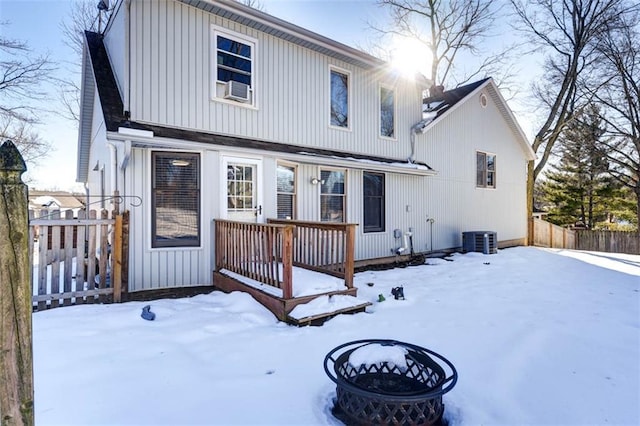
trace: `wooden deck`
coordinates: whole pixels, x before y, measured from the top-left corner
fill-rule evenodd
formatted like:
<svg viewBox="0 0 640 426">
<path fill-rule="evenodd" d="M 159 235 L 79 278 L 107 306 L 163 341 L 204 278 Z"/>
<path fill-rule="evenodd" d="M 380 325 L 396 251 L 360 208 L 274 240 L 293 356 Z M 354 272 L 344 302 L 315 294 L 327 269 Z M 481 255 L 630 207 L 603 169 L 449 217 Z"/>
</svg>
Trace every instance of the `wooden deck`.
<svg viewBox="0 0 640 426">
<path fill-rule="evenodd" d="M 329 295 L 345 295 L 356 296 L 358 290 L 353 286 L 355 235 L 356 224 L 270 220 L 265 224 L 238 222 L 223 220 L 215 220 L 215 236 L 216 258 L 213 282 L 215 287 L 225 292 L 242 291 L 250 294 L 274 314 L 279 320 L 295 323 L 288 315 L 297 305 L 307 303 L 320 296 Z M 296 297 L 294 289 L 293 274 L 294 266 L 340 278 L 344 281 L 344 289 Z M 359 306 L 357 310 L 361 311 L 367 306 Z M 241 278 L 234 277 L 237 273 Z"/>
</svg>

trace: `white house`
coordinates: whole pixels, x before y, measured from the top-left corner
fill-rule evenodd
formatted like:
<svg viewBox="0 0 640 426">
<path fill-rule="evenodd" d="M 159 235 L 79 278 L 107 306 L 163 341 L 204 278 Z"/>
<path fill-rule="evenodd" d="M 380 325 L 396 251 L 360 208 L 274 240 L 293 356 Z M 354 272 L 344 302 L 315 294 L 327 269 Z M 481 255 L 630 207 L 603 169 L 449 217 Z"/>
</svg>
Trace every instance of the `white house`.
<svg viewBox="0 0 640 426">
<path fill-rule="evenodd" d="M 358 224 L 355 253 L 358 261 L 392 257 L 405 245 L 404 234 L 411 230 L 413 249 L 418 252 L 455 248 L 462 245 L 462 232 L 482 229 L 496 232 L 501 246 L 524 244 L 527 232 L 526 201 L 526 161 L 535 158 L 527 140 L 492 79 L 488 79 L 422 99 L 430 82 L 396 75 L 382 60 L 232 0 L 132 0 L 118 2 L 103 34 L 86 33 L 78 155 L 78 181 L 87 183 L 92 201 L 119 191 L 131 213 L 130 291 L 211 284 L 214 254 L 212 220 L 219 218 L 264 222 L 266 218 L 289 218 L 308 221 L 343 221 Z"/>
</svg>

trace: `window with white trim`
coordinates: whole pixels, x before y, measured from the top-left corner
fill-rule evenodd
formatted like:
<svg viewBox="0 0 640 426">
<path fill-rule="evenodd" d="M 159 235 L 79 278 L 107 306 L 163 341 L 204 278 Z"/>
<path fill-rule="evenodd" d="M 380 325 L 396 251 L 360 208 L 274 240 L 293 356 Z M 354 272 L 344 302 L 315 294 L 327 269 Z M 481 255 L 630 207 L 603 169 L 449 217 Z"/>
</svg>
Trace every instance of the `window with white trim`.
<svg viewBox="0 0 640 426">
<path fill-rule="evenodd" d="M 363 233 L 374 232 L 383 232 L 385 229 L 385 175 L 382 173 L 365 172 L 363 174 Z"/>
<path fill-rule="evenodd" d="M 253 104 L 255 57 L 255 40 L 216 29 L 213 32 L 213 44 L 215 51 L 215 61 L 213 65 L 214 80 L 215 84 L 214 97 L 241 103 Z"/>
<path fill-rule="evenodd" d="M 350 125 L 349 120 L 349 94 L 350 76 L 348 72 L 347 72 L 332 68 L 330 70 L 330 125 L 333 126 L 348 129 Z"/>
<path fill-rule="evenodd" d="M 196 153 L 153 151 L 151 155 L 152 165 L 152 191 L 151 195 L 152 237 L 152 248 L 169 247 L 191 247 L 200 246 L 200 155 Z"/>
<path fill-rule="evenodd" d="M 395 93 L 394 89 L 388 87 L 380 86 L 379 96 L 380 100 L 380 136 L 386 138 L 395 138 Z"/>
<path fill-rule="evenodd" d="M 321 182 L 321 193 L 320 197 L 321 217 L 321 221 L 328 222 L 345 222 L 345 201 L 346 197 L 345 190 L 345 178 L 346 172 L 343 170 L 320 170 Z"/>
<path fill-rule="evenodd" d="M 478 151 L 476 154 L 477 165 L 476 186 L 483 188 L 496 188 L 496 155 Z"/>
<path fill-rule="evenodd" d="M 277 164 L 277 219 L 296 219 L 296 167 L 283 164 Z"/>
</svg>

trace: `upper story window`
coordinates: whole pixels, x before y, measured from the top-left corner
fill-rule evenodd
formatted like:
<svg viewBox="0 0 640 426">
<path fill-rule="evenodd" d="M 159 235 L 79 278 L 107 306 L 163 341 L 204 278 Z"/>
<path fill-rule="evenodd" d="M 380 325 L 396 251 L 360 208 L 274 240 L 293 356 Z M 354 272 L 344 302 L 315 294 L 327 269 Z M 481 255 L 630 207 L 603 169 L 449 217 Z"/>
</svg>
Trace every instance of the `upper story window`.
<svg viewBox="0 0 640 426">
<path fill-rule="evenodd" d="M 395 138 L 395 91 L 391 88 L 381 86 L 379 95 L 380 97 L 380 136 L 387 138 Z"/>
<path fill-rule="evenodd" d="M 344 222 L 346 217 L 345 212 L 345 170 L 321 170 L 321 220 L 327 222 Z"/>
<path fill-rule="evenodd" d="M 213 33 L 213 43 L 215 47 L 215 61 L 213 73 L 215 71 L 214 97 L 241 103 L 253 104 L 255 56 L 255 41 L 241 36 L 220 31 L 216 29 Z"/>
<path fill-rule="evenodd" d="M 330 122 L 331 126 L 348 129 L 350 125 L 349 118 L 349 105 L 350 99 L 349 95 L 350 75 L 348 72 L 332 68 L 330 70 Z"/>
<path fill-rule="evenodd" d="M 374 232 L 383 232 L 385 229 L 385 175 L 380 173 L 363 172 L 363 233 Z"/>
<path fill-rule="evenodd" d="M 277 219 L 296 219 L 296 167 L 282 164 L 277 164 Z"/>
<path fill-rule="evenodd" d="M 152 198 L 151 203 L 152 225 L 152 248 L 169 247 L 196 247 L 200 245 L 200 157 L 197 153 L 163 152 L 152 152 Z"/>
<path fill-rule="evenodd" d="M 484 188 L 496 188 L 496 155 L 478 151 L 476 154 L 477 160 L 477 169 L 476 186 Z"/>
</svg>

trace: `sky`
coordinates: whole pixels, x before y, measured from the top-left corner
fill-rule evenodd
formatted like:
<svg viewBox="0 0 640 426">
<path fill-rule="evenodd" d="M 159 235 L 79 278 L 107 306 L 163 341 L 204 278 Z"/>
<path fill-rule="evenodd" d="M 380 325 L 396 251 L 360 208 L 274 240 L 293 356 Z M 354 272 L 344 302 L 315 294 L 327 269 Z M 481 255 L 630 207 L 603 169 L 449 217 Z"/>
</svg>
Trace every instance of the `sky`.
<svg viewBox="0 0 640 426">
<path fill-rule="evenodd" d="M 262 0 L 266 12 L 297 25 L 356 48 L 369 49 L 374 34 L 367 23 L 384 24 L 388 16 L 386 11 L 376 5 L 374 0 Z M 58 63 L 57 77 L 69 76 L 69 63 L 76 59 L 72 50 L 64 44 L 60 27 L 62 21 L 68 17 L 71 6 L 70 0 L 0 0 L 0 22 L 7 22 L 0 29 L 3 37 L 27 42 L 35 54 L 47 54 Z M 36 166 L 30 166 L 25 178 L 31 180 L 30 186 L 39 189 L 58 189 L 84 192 L 82 185 L 75 182 L 76 174 L 77 124 L 54 113 L 61 109 L 57 96 L 57 87 L 48 87 L 50 100 L 43 104 L 43 108 L 49 111 L 41 113 L 41 123 L 35 127 L 43 138 L 51 142 L 53 149 L 48 158 L 41 160 Z M 531 136 L 531 126 L 520 99 L 517 97 L 509 102 L 526 134 Z M 506 27 L 495 41 L 509 39 L 511 33 Z M 528 67 L 522 65 L 521 72 Z"/>
<path fill-rule="evenodd" d="M 337 388 L 323 370 L 324 357 L 336 346 L 361 339 L 391 339 L 417 345 L 440 354 L 456 367 L 458 381 L 443 398 L 448 426 L 485 425 L 640 425 L 640 332 L 640 256 L 516 246 L 488 256 L 479 253 L 456 254 L 446 259 L 428 259 L 426 265 L 357 273 L 354 278 L 359 298 L 372 303 L 364 313 L 337 316 L 320 327 L 295 327 L 283 323 L 245 292 L 224 293 L 217 291 L 189 298 L 115 304 L 89 304 L 37 311 L 33 316 L 33 348 L 35 399 L 35 421 L 37 425 L 297 425 L 342 425 L 331 414 Z M 369 345 L 348 357 L 351 363 L 370 365 L 389 360 L 400 366 L 398 355 Z M 151 322 L 141 318 L 142 308 L 148 304 L 156 319 Z M 404 299 L 395 299 L 390 290 L 403 285 Z"/>
</svg>

